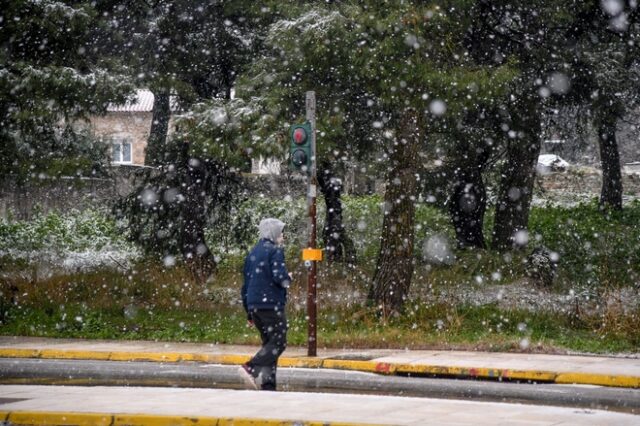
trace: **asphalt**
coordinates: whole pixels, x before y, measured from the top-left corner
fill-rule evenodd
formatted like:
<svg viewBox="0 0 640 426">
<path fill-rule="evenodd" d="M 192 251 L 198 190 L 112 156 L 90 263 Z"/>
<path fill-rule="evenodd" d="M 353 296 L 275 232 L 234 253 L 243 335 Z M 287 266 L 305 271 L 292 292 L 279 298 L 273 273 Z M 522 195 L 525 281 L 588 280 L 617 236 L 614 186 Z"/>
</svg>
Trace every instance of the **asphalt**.
<svg viewBox="0 0 640 426">
<path fill-rule="evenodd" d="M 334 349 L 318 350 L 318 357 L 306 357 L 306 348 L 287 348 L 279 362 L 279 367 L 318 368 L 370 372 L 385 375 L 431 376 L 543 383 L 596 385 L 623 388 L 640 388 L 640 353 L 619 357 L 517 353 L 471 352 L 453 351 L 365 350 Z M 247 361 L 259 348 L 253 346 L 234 346 L 211 344 L 173 343 L 138 341 L 117 341 L 12 337 L 0 337 L 0 358 L 74 359 L 116 361 L 198 362 L 210 364 L 239 365 Z"/>
<path fill-rule="evenodd" d="M 64 389 L 76 388 L 71 385 L 90 385 L 91 392 L 98 388 L 104 390 L 107 400 L 119 401 L 126 389 L 155 389 L 161 393 L 168 386 L 202 392 L 213 398 L 234 398 L 232 392 L 239 394 L 240 381 L 236 371 L 258 348 L 253 346 L 152 342 L 0 337 L 0 418 L 12 424 L 104 424 L 178 424 L 182 414 L 200 424 L 224 424 L 221 419 L 233 418 L 233 424 L 312 424 L 316 421 L 326 424 L 419 424 L 426 419 L 439 418 L 440 412 L 420 411 L 425 417 L 399 422 L 397 417 L 371 415 L 360 406 L 361 417 L 318 415 L 317 404 L 331 404 L 320 397 L 310 397 L 308 391 L 343 392 L 338 399 L 357 396 L 364 398 L 353 403 L 385 406 L 387 398 L 408 409 L 413 409 L 413 397 L 455 410 L 476 410 L 493 414 L 499 421 L 474 423 L 471 419 L 461 418 L 459 424 L 560 424 L 640 424 L 640 354 L 606 357 L 601 356 L 441 351 L 356 350 L 321 349 L 317 357 L 306 357 L 306 348 L 288 348 L 280 359 L 279 388 L 291 395 L 288 403 L 296 407 L 315 399 L 306 411 L 282 411 L 280 416 L 242 415 L 245 411 L 212 410 L 220 416 L 206 416 L 196 407 L 177 404 L 170 413 L 146 407 L 138 397 L 121 423 L 113 405 L 85 405 L 63 400 L 66 411 L 48 403 L 48 389 L 59 388 L 33 385 L 65 385 Z M 534 403 L 543 414 L 557 409 L 557 420 L 525 422 L 532 417 Z M 14 395 L 15 388 L 27 397 L 23 399 Z M 260 391 L 260 400 L 273 398 Z M 482 405 L 472 407 L 454 405 L 465 403 Z M 399 404 L 397 394 L 408 399 Z M 578 413 L 597 413 L 590 417 Z M 484 402 L 479 401 L 503 401 L 508 403 Z M 120 411 L 120 402 L 113 402 Z M 77 420 L 65 423 L 68 417 Z"/>
</svg>

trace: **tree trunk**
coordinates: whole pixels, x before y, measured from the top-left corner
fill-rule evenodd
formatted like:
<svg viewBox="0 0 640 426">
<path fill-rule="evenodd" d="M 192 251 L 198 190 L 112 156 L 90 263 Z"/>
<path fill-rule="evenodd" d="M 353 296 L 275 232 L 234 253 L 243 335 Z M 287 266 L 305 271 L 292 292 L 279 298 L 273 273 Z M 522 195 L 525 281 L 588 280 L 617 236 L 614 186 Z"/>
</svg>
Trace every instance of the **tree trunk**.
<svg viewBox="0 0 640 426">
<path fill-rule="evenodd" d="M 168 126 L 170 117 L 170 95 L 168 87 L 154 91 L 154 100 L 151 126 L 145 156 L 145 164 L 153 166 L 161 165 L 163 161 L 168 130 Z"/>
<path fill-rule="evenodd" d="M 539 112 L 535 105 L 520 111 L 522 120 L 518 127 L 523 138 L 509 140 L 506 155 L 506 162 L 502 170 L 494 223 L 492 247 L 499 250 L 507 250 L 512 248 L 525 246 L 528 240 L 527 229 L 537 162 L 541 146 L 540 139 L 541 129 Z"/>
<path fill-rule="evenodd" d="M 398 137 L 390 153 L 390 169 L 387 177 L 384 210 L 384 215 L 380 249 L 376 265 L 375 274 L 368 295 L 369 302 L 378 305 L 385 316 L 400 312 L 410 287 L 414 266 L 414 238 L 415 204 L 417 192 L 416 165 L 419 142 L 419 134 L 416 111 L 409 109 L 404 112 L 398 124 Z"/>
<path fill-rule="evenodd" d="M 342 182 L 333 175 L 333 170 L 328 162 L 322 162 L 319 167 L 318 180 L 319 185 L 324 197 L 326 209 L 325 224 L 323 231 L 323 239 L 326 250 L 327 261 L 330 262 L 336 261 L 354 263 L 356 259 L 354 244 L 347 234 L 342 219 L 342 205 L 341 200 Z"/>
<path fill-rule="evenodd" d="M 599 204 L 602 209 L 622 210 L 622 195 L 623 191 L 620 161 L 616 135 L 617 116 L 614 111 L 605 107 L 600 107 L 595 110 L 596 118 L 596 125 L 598 133 L 598 138 L 602 171 L 602 186 Z"/>
<path fill-rule="evenodd" d="M 204 231 L 207 219 L 206 210 L 206 169 L 200 160 L 189 158 L 188 149 L 188 143 L 184 143 L 182 148 L 181 161 L 185 171 L 185 176 L 183 193 L 185 200 L 182 206 L 182 223 L 183 229 L 181 233 L 180 248 L 185 262 L 189 268 L 195 281 L 203 285 L 216 268 L 216 262 L 206 243 Z"/>
<path fill-rule="evenodd" d="M 448 201 L 449 214 L 456 233 L 459 248 L 487 248 L 483 232 L 484 216 L 486 209 L 486 190 L 482 175 L 482 171 L 489 157 L 489 150 L 485 149 L 478 155 L 472 154 L 472 162 L 459 165 L 454 172 L 454 183 Z"/>
</svg>

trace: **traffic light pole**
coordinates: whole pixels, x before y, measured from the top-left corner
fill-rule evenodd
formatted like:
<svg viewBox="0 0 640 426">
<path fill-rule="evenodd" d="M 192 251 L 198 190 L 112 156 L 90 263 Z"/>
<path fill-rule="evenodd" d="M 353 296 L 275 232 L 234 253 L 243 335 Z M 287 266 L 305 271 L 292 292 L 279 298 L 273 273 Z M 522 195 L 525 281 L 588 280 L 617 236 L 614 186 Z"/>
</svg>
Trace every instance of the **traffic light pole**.
<svg viewBox="0 0 640 426">
<path fill-rule="evenodd" d="M 312 249 L 316 248 L 317 229 L 316 224 L 316 207 L 317 185 L 316 162 L 316 100 L 314 91 L 308 91 L 306 94 L 306 120 L 312 124 L 311 141 L 312 152 L 311 159 L 311 170 L 308 179 L 308 192 L 309 238 L 308 247 Z M 312 260 L 308 273 L 307 311 L 308 319 L 308 357 L 315 357 L 317 354 L 317 262 Z"/>
</svg>

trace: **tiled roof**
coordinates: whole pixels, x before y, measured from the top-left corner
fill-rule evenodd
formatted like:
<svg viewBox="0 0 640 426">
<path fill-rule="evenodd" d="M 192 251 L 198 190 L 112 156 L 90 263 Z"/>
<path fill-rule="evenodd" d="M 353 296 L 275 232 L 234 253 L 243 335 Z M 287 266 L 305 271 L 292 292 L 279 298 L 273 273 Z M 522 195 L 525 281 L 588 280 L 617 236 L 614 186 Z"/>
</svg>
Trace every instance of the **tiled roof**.
<svg viewBox="0 0 640 426">
<path fill-rule="evenodd" d="M 154 95 L 149 89 L 136 89 L 136 96 L 134 102 L 128 102 L 124 104 L 109 104 L 106 111 L 113 112 L 151 112 L 153 109 Z M 177 109 L 177 101 L 175 96 L 171 96 L 170 103 L 171 111 L 175 112 Z"/>
</svg>

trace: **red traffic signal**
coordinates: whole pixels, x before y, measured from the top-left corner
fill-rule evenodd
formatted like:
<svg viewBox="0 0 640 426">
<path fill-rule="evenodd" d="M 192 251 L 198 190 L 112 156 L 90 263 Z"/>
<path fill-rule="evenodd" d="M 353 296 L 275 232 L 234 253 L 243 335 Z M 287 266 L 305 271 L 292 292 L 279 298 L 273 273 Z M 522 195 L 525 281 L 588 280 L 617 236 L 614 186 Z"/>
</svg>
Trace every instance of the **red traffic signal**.
<svg viewBox="0 0 640 426">
<path fill-rule="evenodd" d="M 293 135 L 293 139 L 296 144 L 300 145 L 305 143 L 307 139 L 307 133 L 304 128 L 299 127 L 294 130 Z"/>
<path fill-rule="evenodd" d="M 307 141 L 307 132 L 301 127 L 299 127 L 293 131 L 293 141 L 299 145 L 301 145 Z"/>
<path fill-rule="evenodd" d="M 312 148 L 313 130 L 310 122 L 306 122 L 301 124 L 295 124 L 290 127 L 290 163 L 293 169 L 309 175 L 311 173 L 312 165 Z"/>
</svg>

